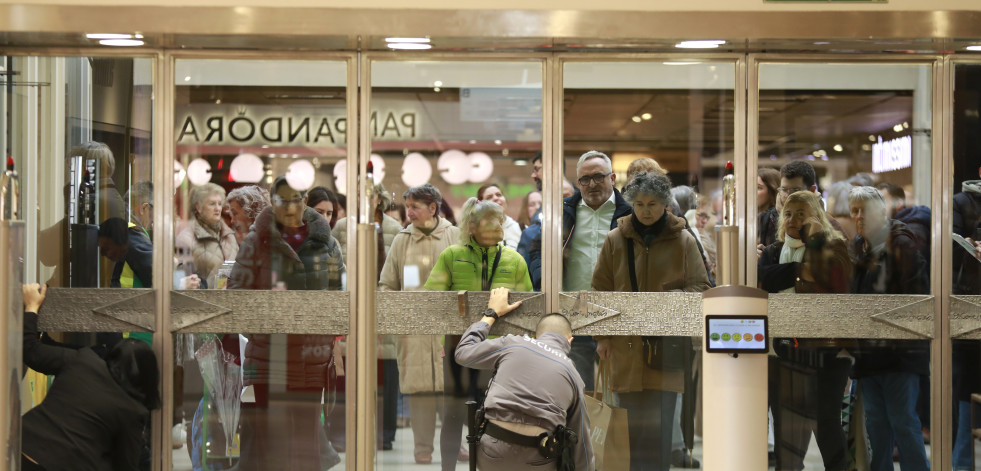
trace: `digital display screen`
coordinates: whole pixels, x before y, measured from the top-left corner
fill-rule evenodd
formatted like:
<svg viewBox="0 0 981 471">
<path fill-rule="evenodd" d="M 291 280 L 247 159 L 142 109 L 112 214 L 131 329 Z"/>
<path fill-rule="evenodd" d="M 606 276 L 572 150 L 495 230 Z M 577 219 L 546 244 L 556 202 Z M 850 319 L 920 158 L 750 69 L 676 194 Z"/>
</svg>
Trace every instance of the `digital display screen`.
<svg viewBox="0 0 981 471">
<path fill-rule="evenodd" d="M 707 315 L 705 319 L 706 352 L 711 353 L 768 353 L 769 349 L 767 322 L 767 317 L 760 315 L 734 316 L 719 316 Z"/>
</svg>

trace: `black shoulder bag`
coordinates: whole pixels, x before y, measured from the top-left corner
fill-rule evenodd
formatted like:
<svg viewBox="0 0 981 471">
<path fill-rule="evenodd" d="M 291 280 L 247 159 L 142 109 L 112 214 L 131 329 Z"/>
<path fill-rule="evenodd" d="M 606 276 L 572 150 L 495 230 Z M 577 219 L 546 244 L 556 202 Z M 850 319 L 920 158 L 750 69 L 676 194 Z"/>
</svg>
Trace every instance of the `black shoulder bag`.
<svg viewBox="0 0 981 471">
<path fill-rule="evenodd" d="M 643 336 L 642 340 L 645 366 L 652 369 L 670 371 L 682 371 L 686 369 L 685 360 L 685 349 L 692 349 L 692 342 L 690 337 L 660 336 Z M 632 291 L 639 292 L 635 265 L 636 261 L 632 239 L 625 238 L 627 249 L 627 262 Z"/>
</svg>

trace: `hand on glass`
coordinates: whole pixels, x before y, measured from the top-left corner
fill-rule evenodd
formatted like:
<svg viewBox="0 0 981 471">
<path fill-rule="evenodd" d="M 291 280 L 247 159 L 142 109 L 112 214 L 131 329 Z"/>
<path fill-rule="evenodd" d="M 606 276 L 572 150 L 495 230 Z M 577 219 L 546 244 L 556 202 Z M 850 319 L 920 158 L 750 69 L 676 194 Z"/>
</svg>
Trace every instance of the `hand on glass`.
<svg viewBox="0 0 981 471">
<path fill-rule="evenodd" d="M 39 313 L 38 312 L 46 296 L 47 285 L 40 285 L 36 283 L 23 285 L 23 299 L 25 307 L 25 312 Z"/>
<path fill-rule="evenodd" d="M 521 305 L 523 301 L 519 301 L 513 304 L 508 304 L 508 298 L 509 290 L 506 288 L 496 288 L 491 291 L 490 298 L 488 302 L 488 308 L 492 309 L 501 317 L 512 311 Z"/>
</svg>

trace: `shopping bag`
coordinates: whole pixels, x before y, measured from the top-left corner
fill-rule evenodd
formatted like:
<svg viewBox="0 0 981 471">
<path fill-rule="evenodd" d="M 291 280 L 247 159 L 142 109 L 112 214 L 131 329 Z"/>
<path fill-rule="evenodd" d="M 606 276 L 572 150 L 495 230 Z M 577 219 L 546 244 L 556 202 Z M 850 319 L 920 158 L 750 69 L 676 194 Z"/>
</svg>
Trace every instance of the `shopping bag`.
<svg viewBox="0 0 981 471">
<path fill-rule="evenodd" d="M 629 435 L 628 428 L 628 416 L 626 410 L 612 405 L 612 396 L 609 391 L 609 366 L 607 361 L 600 361 L 600 372 L 595 391 L 587 394 L 585 400 L 590 422 L 590 437 L 595 458 L 596 471 L 629 471 L 630 465 Z"/>
</svg>

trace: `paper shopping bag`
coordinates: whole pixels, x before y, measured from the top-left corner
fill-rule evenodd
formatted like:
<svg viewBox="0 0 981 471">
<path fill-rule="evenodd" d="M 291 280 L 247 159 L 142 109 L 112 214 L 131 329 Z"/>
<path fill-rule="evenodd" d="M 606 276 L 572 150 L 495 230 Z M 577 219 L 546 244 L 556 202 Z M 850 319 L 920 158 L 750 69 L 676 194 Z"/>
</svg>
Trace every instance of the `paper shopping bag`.
<svg viewBox="0 0 981 471">
<path fill-rule="evenodd" d="M 626 410 L 612 405 L 612 397 L 609 391 L 609 368 L 605 361 L 601 361 L 599 379 L 596 386 L 596 391 L 586 395 L 585 400 L 590 422 L 590 438 L 594 452 L 597 471 L 629 471 L 630 465 L 629 435 L 628 428 L 628 416 Z"/>
</svg>

